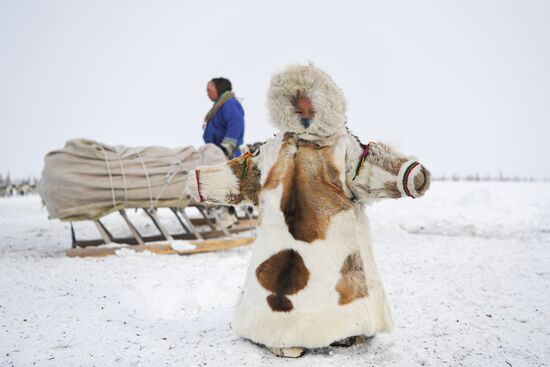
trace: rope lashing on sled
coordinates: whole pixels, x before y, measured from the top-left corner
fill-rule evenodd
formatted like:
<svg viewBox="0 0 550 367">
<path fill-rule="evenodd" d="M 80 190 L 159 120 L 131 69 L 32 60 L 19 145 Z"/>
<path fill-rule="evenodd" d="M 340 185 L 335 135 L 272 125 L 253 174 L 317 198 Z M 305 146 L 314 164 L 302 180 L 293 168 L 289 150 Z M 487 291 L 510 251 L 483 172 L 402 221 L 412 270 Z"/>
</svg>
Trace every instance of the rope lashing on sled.
<svg viewBox="0 0 550 367">
<path fill-rule="evenodd" d="M 150 208 L 153 208 L 158 202 L 165 190 L 172 181 L 174 177 L 181 169 L 181 163 L 178 162 L 172 166 L 170 170 L 165 177 L 165 184 L 164 186 L 155 200 L 153 200 L 153 190 L 148 170 L 142 155 L 140 153 L 136 147 L 135 152 L 139 159 L 145 174 L 149 196 Z M 118 202 L 117 201 L 116 190 L 114 184 L 113 173 L 110 164 L 111 162 L 108 158 L 107 153 L 103 145 L 100 145 L 107 169 L 113 205 L 113 208 L 116 210 Z M 124 200 L 122 204 L 126 206 L 128 199 L 128 185 L 125 171 L 121 155 L 117 147 L 115 147 L 115 151 L 118 156 L 123 183 L 124 191 Z"/>
<path fill-rule="evenodd" d="M 248 170 L 249 163 L 249 159 L 255 155 L 249 152 L 246 152 L 243 156 L 243 166 L 241 174 L 241 179 L 244 178 Z"/>
<path fill-rule="evenodd" d="M 369 153 L 370 145 L 372 143 L 368 143 L 368 144 L 364 146 L 364 150 L 361 156 L 361 158 L 357 165 L 355 174 L 352 180 L 355 180 L 357 176 L 358 177 L 363 166 Z"/>
<path fill-rule="evenodd" d="M 134 149 L 139 158 L 140 158 L 143 169 L 146 176 L 147 186 L 149 191 L 150 203 L 150 208 L 152 209 L 154 206 L 153 202 L 153 198 L 151 182 L 150 180 L 148 171 L 146 167 L 145 162 L 142 156 L 136 147 L 135 149 Z"/>
<path fill-rule="evenodd" d="M 101 149 L 103 153 L 105 162 L 106 163 L 109 179 L 111 192 L 113 203 L 113 208 L 117 209 L 116 208 L 117 204 L 116 199 L 116 195 L 113 181 L 112 172 L 110 167 L 110 163 L 107 157 L 107 154 L 105 150 L 103 145 L 101 145 Z"/>
<path fill-rule="evenodd" d="M 183 167 L 183 165 L 178 161 L 176 156 L 174 156 L 175 159 L 175 163 L 171 165 L 171 166 L 169 170 L 165 176 L 164 179 L 165 184 L 164 185 L 157 196 L 153 204 L 156 208 L 156 206 L 165 191 L 172 182 L 173 180 Z"/>
<path fill-rule="evenodd" d="M 119 151 L 118 147 L 115 147 L 115 150 L 118 156 L 119 160 L 119 165 L 120 167 L 123 180 L 124 190 L 124 205 L 126 205 L 128 201 L 128 186 L 127 182 L 126 175 L 122 161 L 122 157 Z"/>
</svg>

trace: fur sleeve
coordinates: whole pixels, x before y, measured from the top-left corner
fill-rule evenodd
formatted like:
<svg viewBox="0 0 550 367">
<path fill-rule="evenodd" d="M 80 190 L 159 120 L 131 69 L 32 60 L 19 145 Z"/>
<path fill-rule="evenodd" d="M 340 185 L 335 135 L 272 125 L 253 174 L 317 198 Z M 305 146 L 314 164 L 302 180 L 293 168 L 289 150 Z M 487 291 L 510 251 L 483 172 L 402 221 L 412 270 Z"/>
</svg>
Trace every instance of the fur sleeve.
<svg viewBox="0 0 550 367">
<path fill-rule="evenodd" d="M 187 183 L 188 192 L 197 202 L 205 202 L 215 204 L 228 204 L 232 205 L 250 203 L 248 204 L 258 205 L 258 197 L 261 187 L 261 174 L 257 163 L 258 157 L 248 153 L 243 156 L 234 159 L 222 164 L 213 166 L 201 166 L 190 172 Z"/>
<path fill-rule="evenodd" d="M 366 145 L 353 141 L 348 148 L 346 160 L 346 181 L 348 186 L 357 200 L 366 204 L 384 198 L 396 198 L 406 197 L 417 198 L 423 196 L 430 186 L 431 176 L 428 170 L 414 158 L 402 154 L 390 146 L 383 143 L 376 143 L 372 142 Z"/>
</svg>

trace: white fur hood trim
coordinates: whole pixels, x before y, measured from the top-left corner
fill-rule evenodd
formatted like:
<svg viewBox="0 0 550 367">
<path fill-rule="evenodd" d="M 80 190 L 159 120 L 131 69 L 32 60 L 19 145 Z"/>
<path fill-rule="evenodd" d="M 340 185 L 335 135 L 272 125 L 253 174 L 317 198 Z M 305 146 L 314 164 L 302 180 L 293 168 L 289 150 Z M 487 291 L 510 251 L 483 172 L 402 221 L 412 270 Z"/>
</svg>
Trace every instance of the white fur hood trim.
<svg viewBox="0 0 550 367">
<path fill-rule="evenodd" d="M 341 90 L 325 72 L 317 68 L 312 64 L 306 65 L 291 65 L 279 73 L 275 74 L 272 78 L 268 93 L 268 107 L 272 124 L 283 132 L 291 132 L 297 134 L 301 139 L 321 143 L 328 139 L 345 132 L 346 113 L 346 103 L 345 98 Z M 311 99 L 315 113 L 310 125 L 307 129 L 300 123 L 300 118 L 296 113 L 292 101 L 298 91 L 302 91 Z"/>
</svg>

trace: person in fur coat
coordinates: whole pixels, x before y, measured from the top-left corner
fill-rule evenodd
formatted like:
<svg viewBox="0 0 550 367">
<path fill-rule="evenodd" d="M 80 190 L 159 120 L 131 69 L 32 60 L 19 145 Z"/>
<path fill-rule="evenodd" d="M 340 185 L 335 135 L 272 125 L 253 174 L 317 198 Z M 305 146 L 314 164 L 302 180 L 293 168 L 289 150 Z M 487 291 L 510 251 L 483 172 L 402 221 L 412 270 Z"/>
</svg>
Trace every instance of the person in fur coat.
<svg viewBox="0 0 550 367">
<path fill-rule="evenodd" d="M 259 224 L 250 264 L 232 326 L 238 335 L 265 346 L 278 356 L 300 357 L 309 348 L 351 345 L 378 331 L 391 331 L 393 324 L 392 314 L 373 255 L 369 224 L 363 206 L 384 198 L 421 197 L 430 185 L 430 174 L 416 159 L 402 154 L 383 143 L 362 144 L 346 127 L 346 103 L 342 92 L 326 73 L 312 65 L 291 65 L 273 77 L 268 92 L 268 105 L 272 122 L 280 131 L 276 136 L 266 141 L 255 155 L 249 153 L 221 165 L 198 167 L 188 180 L 189 193 L 199 201 L 216 204 L 253 204 L 259 208 Z"/>
</svg>

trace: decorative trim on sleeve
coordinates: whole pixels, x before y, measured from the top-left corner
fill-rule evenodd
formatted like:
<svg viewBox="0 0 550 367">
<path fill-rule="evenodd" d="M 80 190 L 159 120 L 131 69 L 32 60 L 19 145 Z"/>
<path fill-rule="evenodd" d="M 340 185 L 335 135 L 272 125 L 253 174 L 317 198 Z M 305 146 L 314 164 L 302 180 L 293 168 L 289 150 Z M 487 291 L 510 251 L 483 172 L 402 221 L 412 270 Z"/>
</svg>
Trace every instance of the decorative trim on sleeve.
<svg viewBox="0 0 550 367">
<path fill-rule="evenodd" d="M 205 199 L 203 195 L 201 194 L 200 187 L 200 170 L 196 169 L 198 170 L 195 170 L 196 181 L 197 183 L 197 188 L 199 199 L 199 200 L 201 203 L 205 201 Z"/>
<path fill-rule="evenodd" d="M 397 179 L 397 185 L 399 190 L 403 196 L 407 196 L 412 198 L 416 198 L 420 196 L 416 191 L 414 181 L 414 177 L 421 172 L 422 165 L 414 160 L 409 160 L 401 166 Z"/>
<path fill-rule="evenodd" d="M 248 170 L 249 164 L 249 159 L 255 155 L 249 152 L 247 152 L 240 158 L 243 159 L 243 165 L 241 174 L 241 178 L 242 180 L 245 176 Z"/>
<path fill-rule="evenodd" d="M 364 150 L 361 156 L 361 158 L 357 165 L 355 174 L 352 180 L 355 180 L 357 176 L 358 177 L 366 159 L 368 155 L 371 143 L 366 144 L 368 145 L 361 146 L 364 147 Z"/>
</svg>

